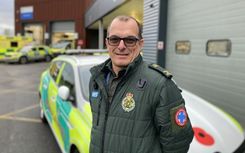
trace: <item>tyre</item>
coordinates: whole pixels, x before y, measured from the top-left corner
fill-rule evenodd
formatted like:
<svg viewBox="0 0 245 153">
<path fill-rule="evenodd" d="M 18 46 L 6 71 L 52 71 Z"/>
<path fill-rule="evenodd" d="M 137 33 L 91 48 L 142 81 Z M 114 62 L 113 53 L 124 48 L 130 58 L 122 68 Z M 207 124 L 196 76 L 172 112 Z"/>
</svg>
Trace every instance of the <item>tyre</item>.
<svg viewBox="0 0 245 153">
<path fill-rule="evenodd" d="M 71 44 L 67 45 L 65 49 L 68 50 L 66 49 L 71 49 L 71 45 L 69 45 Z"/>
<path fill-rule="evenodd" d="M 42 102 L 40 98 L 40 116 L 41 120 L 43 123 L 47 123 L 47 119 L 46 119 L 42 106 Z"/>
<path fill-rule="evenodd" d="M 72 152 L 73 153 L 80 153 L 76 147 Z"/>
<path fill-rule="evenodd" d="M 49 62 L 53 59 L 52 58 L 50 55 L 46 55 L 45 57 L 45 61 L 48 62 Z"/>
<path fill-rule="evenodd" d="M 24 57 L 20 57 L 19 62 L 21 64 L 26 64 L 28 61 L 27 57 L 23 56 Z"/>
</svg>

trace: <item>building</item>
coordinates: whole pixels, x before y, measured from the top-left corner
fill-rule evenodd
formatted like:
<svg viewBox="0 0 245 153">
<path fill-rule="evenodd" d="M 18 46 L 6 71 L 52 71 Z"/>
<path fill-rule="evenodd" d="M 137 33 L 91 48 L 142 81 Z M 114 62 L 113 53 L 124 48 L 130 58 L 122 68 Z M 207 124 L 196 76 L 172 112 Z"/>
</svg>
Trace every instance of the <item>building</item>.
<svg viewBox="0 0 245 153">
<path fill-rule="evenodd" d="M 87 10 L 85 14 L 85 26 L 88 37 L 87 40 L 90 48 L 104 48 L 104 41 L 106 36 L 107 28 L 111 20 L 115 17 L 119 15 L 129 15 L 135 17 L 141 24 L 143 20 L 143 5 L 144 1 L 142 0 L 95 0 L 90 6 Z"/>
<path fill-rule="evenodd" d="M 43 43 L 47 44 L 54 43 L 62 39 L 75 39 L 77 45 L 86 48 L 105 48 L 104 40 L 107 27 L 112 18 L 118 15 L 123 14 L 127 14 L 133 16 L 141 22 L 143 21 L 143 0 L 68 0 L 41 0 L 37 1 L 33 0 L 15 0 L 15 33 L 21 35 L 30 35 L 39 43 Z"/>
<path fill-rule="evenodd" d="M 89 4 L 91 3 L 90 0 L 38 0 L 40 1 L 32 0 L 15 0 L 15 33 L 18 35 L 31 35 L 37 43 L 46 44 L 54 43 L 60 40 L 68 40 L 81 47 L 85 47 L 86 34 L 84 24 L 84 17 L 85 11 Z"/>
<path fill-rule="evenodd" d="M 245 127 L 244 111 L 245 107 L 244 101 L 245 97 L 245 71 L 244 67 L 245 63 L 245 49 L 244 45 L 245 39 L 245 32 L 243 27 L 245 27 L 245 1 L 241 0 L 224 0 L 221 4 L 220 0 L 203 0 L 197 1 L 181 0 L 99 0 L 87 1 L 70 0 L 69 2 L 65 0 L 41 0 L 37 2 L 33 0 L 16 0 L 16 29 L 17 33 L 31 33 L 30 27 L 34 26 L 40 29 L 44 33 L 42 41 L 46 40 L 51 42 L 63 36 L 59 36 L 60 29 L 68 32 L 72 32 L 76 39 L 76 32 L 78 38 L 82 44 L 86 43 L 86 48 L 104 48 L 104 42 L 106 35 L 108 25 L 112 19 L 118 15 L 129 15 L 135 17 L 139 22 L 143 24 L 143 35 L 145 42 L 143 50 L 143 57 L 145 61 L 156 63 L 166 68 L 172 72 L 175 80 L 181 87 L 194 93 L 222 108 L 228 112 L 237 119 Z M 74 3 L 70 4 L 73 1 L 85 6 L 75 9 Z M 23 13 L 27 10 L 31 10 L 32 14 L 25 16 Z M 63 11 L 63 13 L 57 13 L 57 11 Z"/>
<path fill-rule="evenodd" d="M 224 0 L 221 4 L 220 0 L 203 0 L 197 1 L 181 0 L 97 0 L 91 6 L 85 14 L 85 25 L 86 29 L 98 29 L 99 33 L 100 43 L 102 43 L 104 35 L 103 30 L 111 19 L 118 14 L 126 14 L 134 16 L 131 12 L 137 9 L 137 14 L 136 18 L 143 24 L 143 35 L 145 43 L 143 50 L 143 57 L 145 61 L 156 63 L 166 68 L 172 72 L 174 76 L 174 80 L 182 87 L 198 95 L 225 110 L 233 116 L 245 127 L 244 111 L 245 107 L 244 101 L 245 97 L 245 71 L 244 67 L 245 63 L 245 44 L 245 32 L 243 27 L 245 27 L 245 1 L 241 0 Z"/>
</svg>

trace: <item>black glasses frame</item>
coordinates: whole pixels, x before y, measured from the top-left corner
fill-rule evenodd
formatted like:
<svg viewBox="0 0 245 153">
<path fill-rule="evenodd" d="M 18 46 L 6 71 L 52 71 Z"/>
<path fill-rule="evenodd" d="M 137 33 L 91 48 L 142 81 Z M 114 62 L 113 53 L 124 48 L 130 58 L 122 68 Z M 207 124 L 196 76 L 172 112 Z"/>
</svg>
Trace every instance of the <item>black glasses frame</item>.
<svg viewBox="0 0 245 153">
<path fill-rule="evenodd" d="M 136 37 L 126 37 L 122 38 L 120 37 L 113 36 L 105 38 L 108 40 L 108 44 L 112 46 L 118 46 L 120 43 L 122 39 L 123 41 L 125 46 L 128 47 L 132 47 L 136 45 L 137 41 L 141 40 L 140 39 Z"/>
</svg>

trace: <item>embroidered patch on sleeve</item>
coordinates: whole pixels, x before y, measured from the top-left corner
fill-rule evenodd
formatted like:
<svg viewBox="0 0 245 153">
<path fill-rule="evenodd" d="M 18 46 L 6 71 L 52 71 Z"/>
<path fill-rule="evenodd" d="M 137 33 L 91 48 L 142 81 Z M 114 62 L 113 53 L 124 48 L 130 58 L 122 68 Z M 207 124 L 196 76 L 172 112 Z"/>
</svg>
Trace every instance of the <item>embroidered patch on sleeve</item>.
<svg viewBox="0 0 245 153">
<path fill-rule="evenodd" d="M 181 103 L 181 105 L 174 107 L 170 109 L 171 120 L 172 128 L 173 132 L 177 132 L 182 129 L 186 127 L 186 125 L 188 122 L 188 116 L 186 110 L 183 103 L 182 105 Z"/>
<path fill-rule="evenodd" d="M 175 114 L 175 123 L 180 126 L 185 126 L 187 121 L 187 114 L 184 108 L 179 108 Z"/>
</svg>

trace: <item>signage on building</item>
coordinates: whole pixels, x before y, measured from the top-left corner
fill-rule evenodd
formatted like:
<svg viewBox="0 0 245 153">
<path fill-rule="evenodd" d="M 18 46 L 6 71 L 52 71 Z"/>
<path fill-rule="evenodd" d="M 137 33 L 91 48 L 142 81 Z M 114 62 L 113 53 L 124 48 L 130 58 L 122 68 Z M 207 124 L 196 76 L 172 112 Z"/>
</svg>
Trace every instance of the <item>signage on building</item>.
<svg viewBox="0 0 245 153">
<path fill-rule="evenodd" d="M 74 33 L 74 39 L 78 39 L 78 33 Z"/>
<path fill-rule="evenodd" d="M 28 20 L 33 19 L 33 6 L 24 6 L 26 7 L 21 7 L 20 10 L 20 19 L 23 20 Z"/>
<path fill-rule="evenodd" d="M 163 50 L 164 48 L 164 42 L 162 41 L 158 41 L 157 46 L 158 51 L 159 50 Z"/>
<path fill-rule="evenodd" d="M 84 40 L 83 39 L 79 39 L 77 43 L 79 47 L 80 46 L 83 46 L 84 44 Z"/>
<path fill-rule="evenodd" d="M 45 33 L 44 36 L 45 39 L 49 39 L 49 33 Z"/>
</svg>

